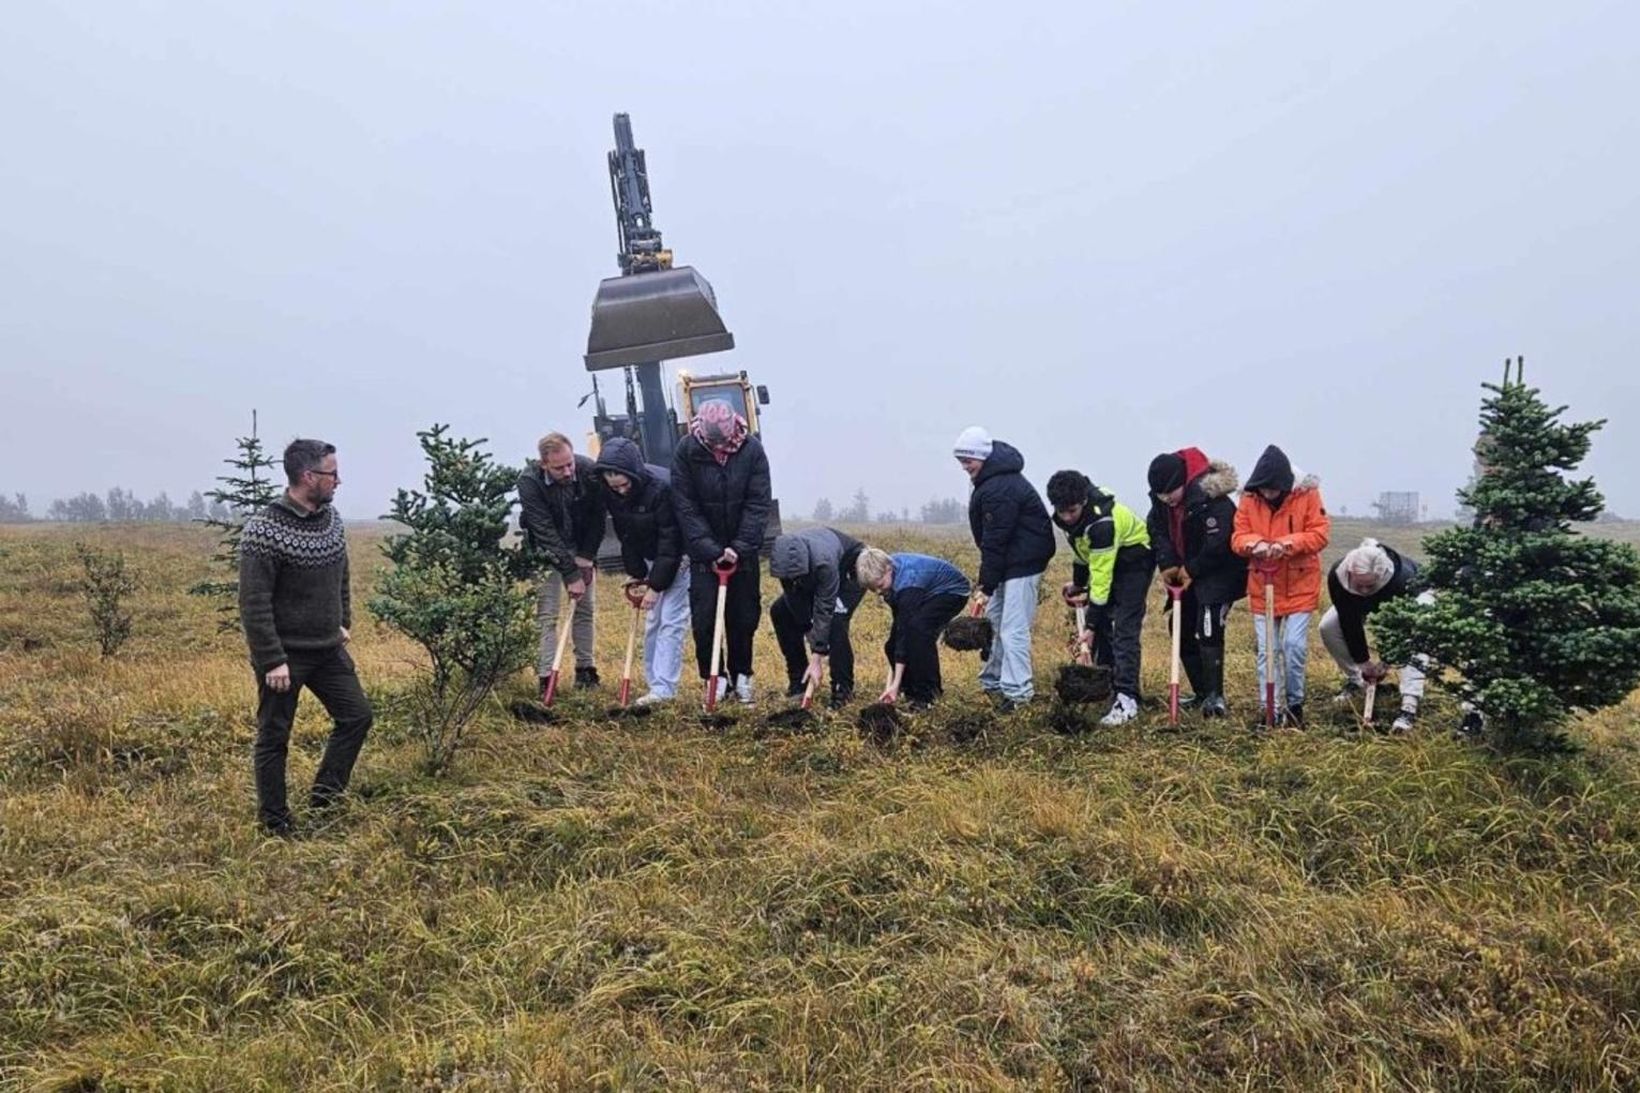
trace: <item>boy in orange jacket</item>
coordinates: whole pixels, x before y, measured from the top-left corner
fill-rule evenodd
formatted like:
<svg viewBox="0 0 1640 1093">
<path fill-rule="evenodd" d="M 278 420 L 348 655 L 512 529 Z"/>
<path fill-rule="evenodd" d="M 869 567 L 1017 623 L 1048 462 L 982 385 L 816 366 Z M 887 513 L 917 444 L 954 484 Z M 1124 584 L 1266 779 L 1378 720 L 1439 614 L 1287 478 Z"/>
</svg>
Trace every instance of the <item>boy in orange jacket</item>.
<svg viewBox="0 0 1640 1093">
<path fill-rule="evenodd" d="M 1287 723 L 1302 726 L 1310 619 L 1319 606 L 1322 578 L 1321 553 L 1329 541 L 1330 526 L 1315 476 L 1297 477 L 1285 452 L 1271 444 L 1263 453 L 1246 483 L 1236 513 L 1231 544 L 1233 552 L 1251 560 L 1247 576 L 1247 591 L 1254 614 L 1260 694 L 1269 678 L 1270 635 L 1265 634 L 1264 604 L 1267 579 L 1274 587 L 1277 631 L 1285 664 L 1284 676 Z"/>
</svg>

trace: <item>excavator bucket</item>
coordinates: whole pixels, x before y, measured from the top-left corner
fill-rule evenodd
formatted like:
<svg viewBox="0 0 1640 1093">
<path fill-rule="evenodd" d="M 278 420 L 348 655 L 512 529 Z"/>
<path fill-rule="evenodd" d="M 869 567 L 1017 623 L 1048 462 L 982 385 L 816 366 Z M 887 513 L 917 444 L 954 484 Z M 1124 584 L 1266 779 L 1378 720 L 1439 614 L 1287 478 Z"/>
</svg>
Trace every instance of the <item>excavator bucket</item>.
<svg viewBox="0 0 1640 1093">
<path fill-rule="evenodd" d="M 721 351 L 734 348 L 734 337 L 725 327 L 709 283 L 690 266 L 610 278 L 601 282 L 595 299 L 585 361 L 589 372 Z"/>
</svg>

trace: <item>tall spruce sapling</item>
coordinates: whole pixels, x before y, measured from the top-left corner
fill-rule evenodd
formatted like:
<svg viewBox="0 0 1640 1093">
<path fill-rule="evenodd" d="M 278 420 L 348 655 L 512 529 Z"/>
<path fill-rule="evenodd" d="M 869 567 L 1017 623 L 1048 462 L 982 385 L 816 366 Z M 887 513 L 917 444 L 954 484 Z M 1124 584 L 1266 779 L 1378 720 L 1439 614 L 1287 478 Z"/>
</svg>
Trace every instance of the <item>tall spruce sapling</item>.
<svg viewBox="0 0 1640 1093">
<path fill-rule="evenodd" d="M 427 747 L 425 766 L 435 774 L 452 763 L 466 726 L 499 681 L 528 663 L 534 643 L 533 597 L 525 582 L 532 566 L 526 552 L 505 546 L 517 469 L 499 465 L 480 447 L 487 441 L 449 438 L 446 425 L 437 425 L 417 435 L 428 464 L 422 490 L 398 490 L 389 516 L 407 530 L 388 539 L 383 549 L 391 563 L 369 604 L 379 620 L 406 635 L 425 650 L 430 671 L 414 685 L 409 697 L 411 727 Z"/>
<path fill-rule="evenodd" d="M 194 516 L 194 520 L 218 531 L 218 548 L 212 559 L 230 574 L 227 579 L 200 581 L 188 590 L 192 594 L 216 599 L 220 630 L 230 631 L 238 629 L 238 594 L 239 544 L 245 521 L 279 496 L 280 487 L 273 470 L 278 464 L 264 452 L 258 433 L 257 413 L 253 409 L 251 434 L 236 439 L 236 454 L 224 460 L 234 471 L 217 477 L 219 486 L 205 494 L 213 503 L 205 516 Z"/>
<path fill-rule="evenodd" d="M 1435 662 L 1434 681 L 1474 703 L 1504 745 L 1544 748 L 1565 745 L 1561 728 L 1571 712 L 1600 709 L 1622 701 L 1640 682 L 1640 555 L 1630 546 L 1573 532 L 1572 523 L 1594 520 L 1604 508 L 1593 479 L 1569 477 L 1587 456 L 1593 435 L 1606 422 L 1561 423 L 1565 407 L 1552 408 L 1523 379 L 1523 360 L 1507 363 L 1502 384 L 1484 384 L 1475 480 L 1458 494 L 1462 504 L 1474 512 L 1473 524 L 1431 535 L 1423 541 L 1428 560 L 1421 577 L 1436 597 L 1426 606 L 1405 598 L 1387 604 L 1373 617 L 1387 660 L 1403 663 L 1419 652 Z"/>
</svg>

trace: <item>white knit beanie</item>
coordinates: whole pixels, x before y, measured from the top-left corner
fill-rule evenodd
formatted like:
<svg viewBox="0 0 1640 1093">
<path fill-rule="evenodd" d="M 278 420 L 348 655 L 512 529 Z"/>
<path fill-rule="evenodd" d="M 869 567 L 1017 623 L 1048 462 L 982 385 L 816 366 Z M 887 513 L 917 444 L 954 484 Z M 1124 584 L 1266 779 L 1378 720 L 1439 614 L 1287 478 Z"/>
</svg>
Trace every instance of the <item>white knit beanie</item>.
<svg viewBox="0 0 1640 1093">
<path fill-rule="evenodd" d="M 1339 565 L 1339 572 L 1348 588 L 1347 574 L 1371 575 L 1373 582 L 1372 593 L 1382 588 L 1394 577 L 1394 564 L 1385 550 L 1375 539 L 1369 537 L 1362 540 L 1360 545 L 1346 553 Z"/>
<path fill-rule="evenodd" d="M 961 432 L 954 446 L 954 455 L 958 458 L 985 460 L 991 455 L 993 448 L 993 440 L 987 431 L 981 426 L 969 426 Z"/>
</svg>

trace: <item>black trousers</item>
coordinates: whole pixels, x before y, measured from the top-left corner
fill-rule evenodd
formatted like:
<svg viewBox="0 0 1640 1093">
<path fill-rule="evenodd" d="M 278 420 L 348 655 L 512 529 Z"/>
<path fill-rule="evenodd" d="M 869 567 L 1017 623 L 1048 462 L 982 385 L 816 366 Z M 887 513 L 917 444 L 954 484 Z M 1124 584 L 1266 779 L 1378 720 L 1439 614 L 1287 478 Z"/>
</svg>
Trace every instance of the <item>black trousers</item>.
<svg viewBox="0 0 1640 1093">
<path fill-rule="evenodd" d="M 1184 625 L 1180 638 L 1181 664 L 1194 692 L 1198 694 L 1217 688 L 1221 679 L 1226 622 L 1234 603 L 1203 604 L 1198 598 L 1193 588 L 1187 588 L 1179 602 Z M 1210 680 L 1204 672 L 1202 653 L 1203 648 L 1213 651 L 1212 662 L 1220 668 Z M 1171 612 L 1171 598 L 1167 609 Z"/>
<path fill-rule="evenodd" d="M 904 700 L 916 703 L 931 703 L 943 693 L 938 641 L 944 627 L 967 606 L 967 597 L 954 595 L 923 596 L 910 594 L 913 590 L 900 593 L 901 603 L 894 604 L 891 631 L 884 648 L 891 666 L 897 662 L 896 649 L 905 665 L 900 694 Z"/>
<path fill-rule="evenodd" d="M 727 637 L 726 671 L 730 676 L 753 675 L 753 639 L 761 620 L 761 577 L 760 558 L 742 558 L 727 587 L 725 625 Z M 710 673 L 719 579 L 711 564 L 692 562 L 690 596 L 691 620 L 700 678 L 705 679 Z"/>
<path fill-rule="evenodd" d="M 808 655 L 805 638 L 812 626 L 813 595 L 799 590 L 783 592 L 771 606 L 770 617 L 787 668 L 788 682 L 798 684 L 807 669 Z M 842 585 L 839 595 L 843 609 L 833 611 L 828 636 L 829 651 L 828 655 L 833 688 L 853 692 L 855 685 L 855 661 L 849 633 L 851 619 L 864 594 L 864 589 L 849 582 Z"/>
<path fill-rule="evenodd" d="M 1094 663 L 1111 668 L 1114 691 L 1138 700 L 1141 696 L 1140 687 L 1142 629 L 1147 607 L 1146 601 L 1155 566 L 1148 558 L 1143 563 L 1127 565 L 1118 562 L 1113 575 L 1109 603 L 1102 607 L 1089 606 L 1088 622 L 1095 635 Z"/>
<path fill-rule="evenodd" d="M 291 818 L 287 803 L 286 766 L 288 746 L 300 691 L 305 688 L 318 698 L 334 722 L 313 784 L 311 802 L 318 808 L 333 802 L 345 791 L 356 760 L 373 721 L 372 707 L 360 684 L 352 659 L 342 645 L 330 650 L 289 653 L 290 688 L 278 693 L 267 687 L 262 673 L 258 673 L 257 735 L 253 755 L 259 815 L 263 824 L 273 828 L 289 825 Z"/>
</svg>

